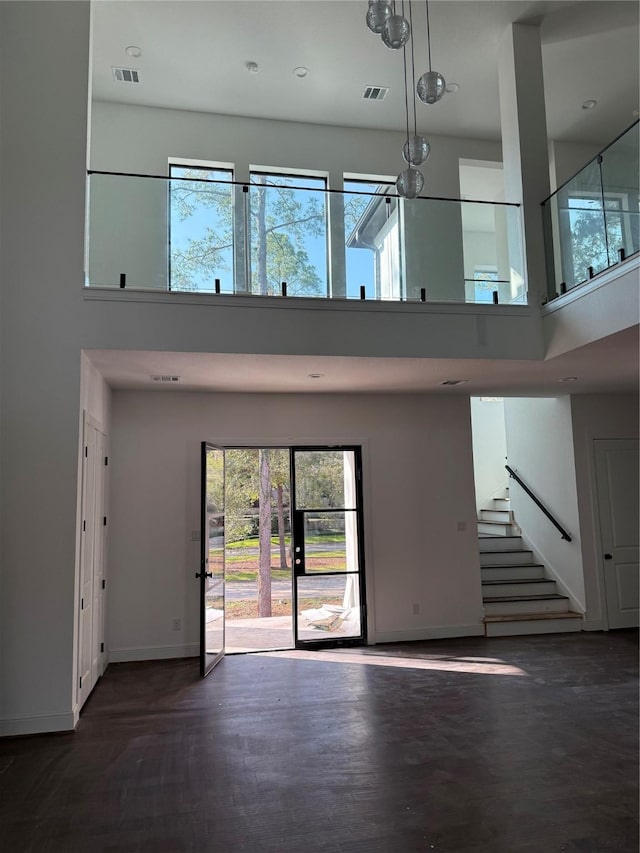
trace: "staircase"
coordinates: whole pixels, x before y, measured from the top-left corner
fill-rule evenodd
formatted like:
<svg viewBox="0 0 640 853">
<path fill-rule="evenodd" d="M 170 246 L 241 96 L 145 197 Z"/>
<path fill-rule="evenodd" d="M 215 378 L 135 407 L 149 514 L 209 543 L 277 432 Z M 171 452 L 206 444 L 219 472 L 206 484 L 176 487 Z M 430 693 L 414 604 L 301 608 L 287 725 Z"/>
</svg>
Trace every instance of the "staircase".
<svg viewBox="0 0 640 853">
<path fill-rule="evenodd" d="M 478 525 L 485 636 L 521 635 L 580 631 L 582 627 L 582 614 L 570 611 L 568 597 L 559 593 L 556 581 L 546 576 L 544 565 L 533 562 L 533 552 L 525 549 L 511 510 L 508 498 L 493 499 L 491 508 L 481 510 Z"/>
</svg>

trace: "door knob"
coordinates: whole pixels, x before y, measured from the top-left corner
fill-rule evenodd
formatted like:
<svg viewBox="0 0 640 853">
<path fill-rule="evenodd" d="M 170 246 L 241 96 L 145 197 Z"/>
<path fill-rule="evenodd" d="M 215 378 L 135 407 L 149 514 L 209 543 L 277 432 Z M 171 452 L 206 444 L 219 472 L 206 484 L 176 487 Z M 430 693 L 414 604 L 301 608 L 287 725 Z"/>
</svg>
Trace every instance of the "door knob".
<svg viewBox="0 0 640 853">
<path fill-rule="evenodd" d="M 612 559 L 612 555 L 608 553 L 605 553 L 604 555 L 604 559 L 606 560 L 610 560 Z"/>
</svg>

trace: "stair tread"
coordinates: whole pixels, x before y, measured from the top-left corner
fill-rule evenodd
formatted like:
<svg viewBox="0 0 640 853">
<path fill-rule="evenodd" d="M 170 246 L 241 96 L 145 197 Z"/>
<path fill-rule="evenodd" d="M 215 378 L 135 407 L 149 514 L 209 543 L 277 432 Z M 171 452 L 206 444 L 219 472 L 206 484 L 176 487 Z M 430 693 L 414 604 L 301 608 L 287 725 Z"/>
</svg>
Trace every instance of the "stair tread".
<svg viewBox="0 0 640 853">
<path fill-rule="evenodd" d="M 483 618 L 483 622 L 510 622 L 536 620 L 573 619 L 582 618 L 582 614 L 572 611 L 566 612 L 547 612 L 519 614 L 510 614 L 488 615 Z"/>
<path fill-rule="evenodd" d="M 534 553 L 529 549 L 508 549 L 501 551 L 486 551 L 478 552 L 483 555 L 492 554 L 512 554 L 519 553 L 517 554 L 526 553 Z"/>
<path fill-rule="evenodd" d="M 503 537 L 495 537 L 485 536 L 484 538 L 492 538 L 499 539 L 501 542 L 502 540 L 511 538 L 512 539 L 522 539 L 521 535 L 517 534 L 518 535 L 514 534 L 514 535 Z"/>
<path fill-rule="evenodd" d="M 521 578 L 517 579 L 504 579 L 482 580 L 482 586 L 491 585 L 507 585 L 512 584 L 535 583 L 556 583 L 552 578 Z"/>
<path fill-rule="evenodd" d="M 502 564 L 482 565 L 480 569 L 505 569 L 514 568 L 518 569 L 527 568 L 535 568 L 544 567 L 544 564 L 536 563 L 517 563 L 513 564 Z"/>
<path fill-rule="evenodd" d="M 488 603 L 502 603 L 512 601 L 524 601 L 547 600 L 569 600 L 569 597 L 561 594 L 550 593 L 548 594 L 536 594 L 507 596 L 495 596 L 483 597 L 483 602 Z"/>
</svg>

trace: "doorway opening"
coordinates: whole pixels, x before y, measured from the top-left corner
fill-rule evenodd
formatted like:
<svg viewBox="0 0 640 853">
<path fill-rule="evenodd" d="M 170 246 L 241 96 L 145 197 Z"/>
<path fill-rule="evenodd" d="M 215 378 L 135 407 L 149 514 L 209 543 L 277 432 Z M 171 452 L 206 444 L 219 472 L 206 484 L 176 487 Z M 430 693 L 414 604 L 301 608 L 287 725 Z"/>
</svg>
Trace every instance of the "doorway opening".
<svg viewBox="0 0 640 853">
<path fill-rule="evenodd" d="M 333 645 L 356 644 L 365 638 L 360 449 L 356 447 L 225 448 L 225 550 L 224 645 L 226 654 Z"/>
</svg>

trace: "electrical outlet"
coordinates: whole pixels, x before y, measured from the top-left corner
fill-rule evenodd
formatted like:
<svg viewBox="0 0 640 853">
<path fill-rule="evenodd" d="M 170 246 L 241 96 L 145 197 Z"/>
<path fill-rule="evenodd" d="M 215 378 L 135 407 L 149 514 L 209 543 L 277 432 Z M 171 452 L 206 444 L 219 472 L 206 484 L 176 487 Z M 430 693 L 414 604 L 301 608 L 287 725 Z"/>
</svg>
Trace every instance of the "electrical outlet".
<svg viewBox="0 0 640 853">
<path fill-rule="evenodd" d="M 182 629 L 182 620 L 179 618 L 174 618 L 171 623 L 172 627 L 172 631 L 181 631 Z"/>
<path fill-rule="evenodd" d="M 412 615 L 417 616 L 415 615 L 419 615 L 420 611 L 420 607 L 419 603 L 413 603 L 412 610 Z"/>
</svg>

